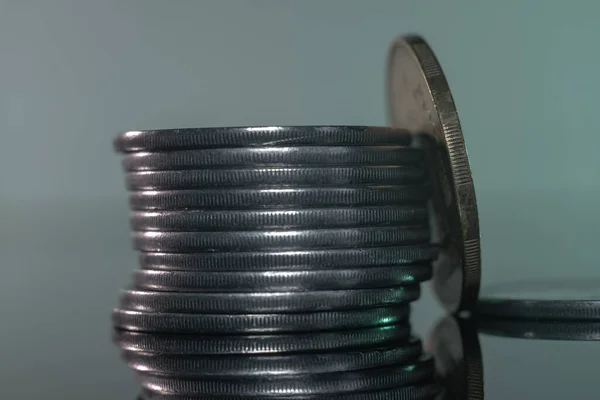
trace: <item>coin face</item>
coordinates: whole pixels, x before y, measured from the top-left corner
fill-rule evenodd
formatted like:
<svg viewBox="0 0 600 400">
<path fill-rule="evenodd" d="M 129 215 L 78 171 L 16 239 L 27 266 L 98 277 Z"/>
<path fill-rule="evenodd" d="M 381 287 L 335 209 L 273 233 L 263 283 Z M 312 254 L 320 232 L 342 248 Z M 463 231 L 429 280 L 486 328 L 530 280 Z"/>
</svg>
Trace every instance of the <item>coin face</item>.
<svg viewBox="0 0 600 400">
<path fill-rule="evenodd" d="M 434 197 L 436 236 L 443 246 L 443 250 L 435 265 L 434 290 L 444 306 L 449 312 L 469 311 L 473 309 L 478 296 L 481 272 L 481 260 L 479 226 L 476 198 L 466 148 L 453 98 L 442 70 L 434 54 L 426 42 L 418 36 L 406 36 L 398 39 L 392 44 L 388 58 L 388 73 L 387 80 L 389 116 L 392 125 L 417 133 L 422 133 L 433 136 L 435 143 L 428 151 L 436 191 Z"/>
</svg>

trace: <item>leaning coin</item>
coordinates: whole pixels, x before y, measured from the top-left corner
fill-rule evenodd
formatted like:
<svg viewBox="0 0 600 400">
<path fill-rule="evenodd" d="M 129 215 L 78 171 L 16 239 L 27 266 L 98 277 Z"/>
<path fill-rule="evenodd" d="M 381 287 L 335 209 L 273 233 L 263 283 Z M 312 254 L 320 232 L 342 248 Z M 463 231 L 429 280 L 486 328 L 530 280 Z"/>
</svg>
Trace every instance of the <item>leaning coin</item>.
<svg viewBox="0 0 600 400">
<path fill-rule="evenodd" d="M 114 140 L 114 149 L 119 152 L 152 151 L 209 148 L 238 147 L 280 147 L 312 145 L 322 146 L 337 145 L 381 145 L 385 144 L 408 145 L 412 143 L 413 136 L 409 133 L 400 129 L 381 127 L 357 126 L 263 126 L 261 127 L 225 127 L 174 129 L 135 131 L 131 131 L 119 133 Z"/>
<path fill-rule="evenodd" d="M 403 146 L 292 146 L 288 147 L 240 148 L 225 148 L 160 152 L 145 152 L 131 153 L 124 156 L 122 163 L 124 170 L 129 171 L 185 169 L 196 169 L 216 167 L 230 167 L 268 165 L 290 166 L 295 165 L 421 165 L 424 159 L 424 151 L 420 149 Z"/>
<path fill-rule="evenodd" d="M 204 292 L 198 293 L 164 292 L 137 290 L 123 290 L 121 294 L 120 305 L 123 309 L 148 312 L 203 313 L 233 314 L 238 313 L 264 313 L 324 311 L 379 307 L 406 303 L 418 300 L 420 293 L 420 285 L 408 285 L 403 287 L 374 289 L 340 290 L 308 291 L 302 292 L 266 292 L 224 293 Z"/>
<path fill-rule="evenodd" d="M 198 209 L 225 209 L 269 208 L 298 207 L 306 206 L 315 207 L 338 206 L 375 206 L 409 204 L 424 204 L 430 199 L 432 191 L 430 184 L 417 184 L 415 185 L 371 185 L 326 187 L 322 186 L 304 187 L 255 188 L 217 188 L 190 190 L 156 190 L 134 191 L 130 192 L 129 201 L 131 208 L 135 210 L 175 210 Z"/>
<path fill-rule="evenodd" d="M 201 335 L 146 333 L 115 329 L 112 336 L 113 342 L 123 349 L 138 352 L 184 355 L 260 355 L 270 354 L 277 355 L 290 353 L 339 351 L 343 352 L 359 349 L 399 346 L 408 343 L 411 328 L 406 320 L 401 323 L 374 327 L 328 332 L 311 332 L 283 334 L 249 335 Z"/>
<path fill-rule="evenodd" d="M 114 326 L 121 329 L 143 332 L 184 333 L 206 333 L 215 334 L 297 332 L 334 330 L 363 328 L 398 323 L 405 320 L 409 312 L 409 305 L 398 305 L 391 307 L 380 307 L 376 308 L 345 311 L 331 311 L 311 313 L 269 314 L 232 314 L 228 315 L 212 314 L 154 313 L 115 309 L 112 314 Z"/>
<path fill-rule="evenodd" d="M 434 288 L 443 305 L 451 312 L 472 310 L 477 300 L 480 282 L 481 259 L 479 225 L 475 192 L 465 144 L 453 98 L 441 68 L 432 50 L 422 38 L 415 36 L 406 36 L 398 39 L 392 44 L 388 61 L 388 95 L 390 120 L 393 126 L 431 135 L 438 141 L 430 158 L 432 172 L 439 187 L 435 200 L 440 228 L 449 232 L 443 232 L 444 240 L 450 240 L 450 245 L 440 258 L 434 280 Z"/>
<path fill-rule="evenodd" d="M 355 166 L 347 167 L 254 167 L 231 169 L 207 169 L 160 171 L 148 171 L 130 172 L 126 174 L 126 182 L 128 190 L 171 190 L 198 189 L 210 187 L 226 187 L 268 185 L 319 185 L 326 186 L 364 184 L 386 185 L 393 184 L 409 184 L 422 183 L 426 181 L 427 173 L 425 168 L 413 166 L 376 166 L 370 167 Z"/>
<path fill-rule="evenodd" d="M 140 266 L 145 269 L 193 271 L 216 271 L 221 272 L 271 270 L 289 271 L 294 270 L 346 269 L 387 266 L 399 266 L 413 264 L 428 264 L 437 257 L 438 248 L 427 243 L 413 245 L 381 247 L 358 247 L 342 249 L 327 249 L 265 252 L 259 251 L 237 252 L 172 253 L 158 252 L 140 252 L 139 257 Z"/>
<path fill-rule="evenodd" d="M 159 393 L 170 394 L 208 394 L 226 396 L 269 396 L 335 394 L 372 391 L 402 386 L 407 386 L 431 381 L 435 373 L 435 367 L 432 359 L 428 357 L 423 357 L 415 362 L 403 365 L 397 365 L 380 368 L 375 368 L 358 371 L 266 377 L 248 378 L 217 377 L 188 379 L 162 376 L 146 372 L 137 372 L 138 380 L 143 387 Z"/>
<path fill-rule="evenodd" d="M 429 243 L 429 226 L 425 223 L 397 226 L 299 230 L 247 231 L 193 232 L 158 232 L 154 231 L 138 232 L 132 232 L 133 245 L 135 249 L 143 251 L 172 252 L 230 251 L 285 250 L 316 249 L 325 248 L 381 247 L 407 244 Z"/>
<path fill-rule="evenodd" d="M 343 207 L 246 210 L 189 210 L 167 211 L 133 211 L 130 216 L 130 226 L 135 231 L 191 231 L 224 230 L 262 229 L 273 228 L 326 228 L 356 226 L 398 225 L 405 223 L 421 222 L 429 220 L 426 204 L 421 205 L 408 205 L 369 207 Z"/>
<path fill-rule="evenodd" d="M 362 268 L 351 269 L 276 271 L 213 272 L 189 271 L 137 270 L 133 272 L 133 280 L 135 288 L 143 290 L 180 292 L 184 291 L 231 292 L 300 292 L 326 290 L 389 288 L 401 286 L 418 284 L 431 278 L 432 270 L 431 265 L 405 265 L 397 266 Z"/>
<path fill-rule="evenodd" d="M 237 376 L 278 376 L 294 374 L 310 374 L 360 370 L 400 364 L 407 364 L 416 360 L 422 355 L 422 348 L 419 339 L 413 338 L 409 343 L 397 347 L 354 350 L 346 352 L 325 352 L 298 354 L 280 355 L 206 356 L 171 355 L 156 353 L 148 353 L 125 350 L 122 355 L 125 362 L 135 370 L 170 376 L 184 377 Z"/>
</svg>

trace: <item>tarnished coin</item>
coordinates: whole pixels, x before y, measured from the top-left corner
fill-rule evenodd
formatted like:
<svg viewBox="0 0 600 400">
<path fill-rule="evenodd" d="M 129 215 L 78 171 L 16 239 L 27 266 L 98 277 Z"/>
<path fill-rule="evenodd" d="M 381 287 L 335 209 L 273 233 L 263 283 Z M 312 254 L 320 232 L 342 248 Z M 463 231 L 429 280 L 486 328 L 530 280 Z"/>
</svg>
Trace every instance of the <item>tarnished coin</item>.
<svg viewBox="0 0 600 400">
<path fill-rule="evenodd" d="M 436 145 L 429 146 L 431 173 L 438 187 L 434 199 L 442 239 L 447 245 L 438 262 L 434 279 L 434 288 L 443 305 L 451 312 L 470 311 L 474 308 L 478 295 L 481 271 L 480 237 L 476 197 L 465 144 L 453 98 L 442 70 L 432 50 L 422 38 L 415 36 L 406 36 L 398 39 L 392 44 L 389 55 L 387 84 L 390 119 L 392 126 L 432 135 L 436 140 Z"/>
</svg>

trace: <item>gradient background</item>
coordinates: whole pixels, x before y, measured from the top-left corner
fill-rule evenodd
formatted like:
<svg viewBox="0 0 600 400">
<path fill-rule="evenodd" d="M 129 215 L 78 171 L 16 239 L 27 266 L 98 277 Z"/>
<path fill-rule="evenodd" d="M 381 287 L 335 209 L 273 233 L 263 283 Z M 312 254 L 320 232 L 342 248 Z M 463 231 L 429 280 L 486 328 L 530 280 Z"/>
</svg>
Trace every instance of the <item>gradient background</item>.
<svg viewBox="0 0 600 400">
<path fill-rule="evenodd" d="M 117 349 L 110 342 L 110 312 L 136 264 L 128 237 L 127 200 L 118 157 L 112 153 L 111 139 L 118 130 L 232 125 L 321 124 L 385 124 L 384 69 L 388 45 L 397 34 L 415 32 L 424 35 L 436 51 L 450 82 L 463 124 L 479 201 L 484 257 L 484 283 L 534 276 L 594 275 L 596 268 L 600 222 L 598 110 L 599 76 L 600 3 L 596 1 L 357 1 L 344 0 L 260 1 L 0 0 L 0 352 L 0 396 L 9 399 L 132 399 L 137 391 L 130 371 L 119 361 Z M 428 293 L 414 309 L 413 321 L 418 332 L 426 332 L 440 309 Z"/>
</svg>

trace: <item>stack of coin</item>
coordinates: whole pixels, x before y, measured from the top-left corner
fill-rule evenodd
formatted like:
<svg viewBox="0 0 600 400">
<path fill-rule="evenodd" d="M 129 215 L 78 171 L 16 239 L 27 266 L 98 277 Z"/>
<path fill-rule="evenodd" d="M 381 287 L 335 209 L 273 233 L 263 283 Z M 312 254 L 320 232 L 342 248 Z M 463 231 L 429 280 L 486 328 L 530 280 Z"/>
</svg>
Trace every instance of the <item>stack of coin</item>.
<svg viewBox="0 0 600 400">
<path fill-rule="evenodd" d="M 122 348 L 124 360 L 135 370 L 145 399 L 240 398 L 270 398 L 409 399 L 430 398 L 436 391 L 433 361 L 422 354 L 420 341 L 410 335 L 409 304 L 420 296 L 420 282 L 430 279 L 437 248 L 431 245 L 428 206 L 431 194 L 428 170 L 423 149 L 416 145 L 424 139 L 398 129 L 348 126 L 336 127 L 279 127 L 186 129 L 125 132 L 116 137 L 115 148 L 125 154 L 123 164 L 130 196 L 133 245 L 139 252 L 140 268 L 133 273 L 133 286 L 122 292 L 119 308 L 113 311 L 114 341 Z"/>
</svg>

